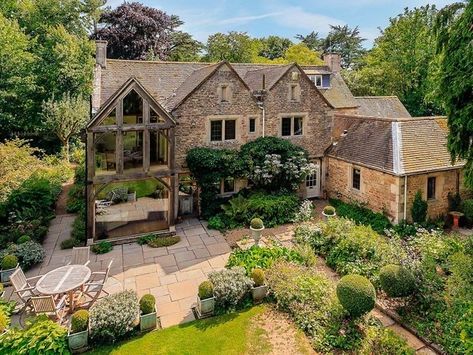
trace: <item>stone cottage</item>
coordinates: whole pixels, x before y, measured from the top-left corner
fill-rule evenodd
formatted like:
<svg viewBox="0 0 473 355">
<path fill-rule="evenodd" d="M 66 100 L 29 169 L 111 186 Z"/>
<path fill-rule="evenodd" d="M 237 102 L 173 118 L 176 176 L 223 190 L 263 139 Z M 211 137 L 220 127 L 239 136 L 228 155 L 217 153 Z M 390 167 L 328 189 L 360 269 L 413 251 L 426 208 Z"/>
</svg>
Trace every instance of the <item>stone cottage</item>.
<svg viewBox="0 0 473 355">
<path fill-rule="evenodd" d="M 438 119 L 412 119 L 397 98 L 354 98 L 340 74 L 340 57 L 334 54 L 325 55 L 326 65 L 318 66 L 219 63 L 187 63 L 106 59 L 106 42 L 98 40 L 92 104 L 93 116 L 87 127 L 87 164 L 88 232 L 90 238 L 124 238 L 153 231 L 172 232 L 177 216 L 191 211 L 189 175 L 185 159 L 189 149 L 200 146 L 237 148 L 244 143 L 261 136 L 279 136 L 305 148 L 317 169 L 299 189 L 302 198 L 325 198 L 329 196 L 366 201 L 376 210 L 385 209 L 394 221 L 404 218 L 403 209 L 411 202 L 411 191 L 432 184 L 431 174 L 437 174 L 435 192 L 439 202 L 431 205 L 430 214 L 443 213 L 445 208 L 445 195 L 457 177 L 460 185 L 459 164 L 451 167 L 445 145 L 445 124 L 441 128 Z M 431 136 L 433 127 L 440 127 L 432 141 L 442 159 L 430 157 L 432 150 L 424 149 L 415 154 L 409 142 L 416 141 L 417 128 Z M 221 195 L 232 195 L 246 183 L 228 177 L 220 185 Z M 409 174 L 407 205 L 404 201 L 403 178 Z M 357 180 L 358 192 L 348 182 Z M 354 137 L 362 144 L 356 147 Z M 358 167 L 355 176 L 352 167 Z"/>
</svg>

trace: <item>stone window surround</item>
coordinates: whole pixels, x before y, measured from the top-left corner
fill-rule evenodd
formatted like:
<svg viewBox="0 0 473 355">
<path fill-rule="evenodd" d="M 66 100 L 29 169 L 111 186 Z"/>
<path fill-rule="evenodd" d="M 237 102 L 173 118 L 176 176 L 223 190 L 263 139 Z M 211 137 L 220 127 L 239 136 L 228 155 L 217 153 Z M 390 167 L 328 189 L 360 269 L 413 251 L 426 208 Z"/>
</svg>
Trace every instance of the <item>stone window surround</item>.
<svg viewBox="0 0 473 355">
<path fill-rule="evenodd" d="M 306 112 L 297 112 L 293 113 L 285 113 L 279 114 L 277 115 L 279 123 L 278 134 L 279 137 L 284 138 L 295 138 L 304 137 L 307 133 L 307 127 L 308 113 Z M 287 117 L 291 117 L 291 135 L 285 136 L 282 135 L 282 119 Z M 296 117 L 302 117 L 302 134 L 300 135 L 294 135 L 294 122 L 293 118 Z"/>
<path fill-rule="evenodd" d="M 241 129 L 240 125 L 241 125 L 242 116 L 238 115 L 214 115 L 210 116 L 207 116 L 206 121 L 206 138 L 205 136 L 206 143 L 215 144 L 221 144 L 227 142 L 239 142 L 241 139 Z M 211 141 L 211 136 L 210 134 L 211 126 L 210 122 L 215 121 L 219 121 L 219 120 L 223 121 L 230 120 L 235 120 L 235 139 L 227 140 L 224 139 L 225 131 L 225 126 L 223 122 L 222 126 L 222 141 Z"/>
<path fill-rule="evenodd" d="M 236 192 L 236 187 L 237 179 L 233 178 L 233 187 L 233 191 L 229 191 L 225 192 L 224 189 L 224 181 L 225 179 L 221 179 L 220 182 L 220 189 L 219 187 L 220 192 L 218 196 L 223 197 L 228 197 L 234 195 L 237 191 Z M 233 177 L 227 177 L 227 179 L 230 178 L 232 178 Z"/>
<path fill-rule="evenodd" d="M 360 194 L 364 192 L 363 186 L 362 175 L 362 169 L 360 166 L 356 165 L 351 165 L 350 167 L 349 165 L 350 171 L 348 175 L 349 177 L 348 185 L 350 189 L 352 192 Z M 355 169 L 358 170 L 359 170 L 360 182 L 360 189 L 357 189 L 353 187 L 353 174 Z"/>
<path fill-rule="evenodd" d="M 439 183 L 441 180 L 441 178 L 437 175 L 439 174 L 429 174 L 426 179 L 425 186 L 425 197 L 428 202 L 433 202 L 437 201 L 438 191 Z M 434 196 L 433 198 L 429 198 L 428 195 L 428 183 L 430 178 L 434 178 Z"/>
<path fill-rule="evenodd" d="M 218 100 L 220 104 L 228 104 L 232 102 L 232 95 L 233 91 L 232 84 L 228 83 L 220 83 L 217 88 L 217 92 Z M 225 93 L 225 98 L 224 95 L 224 91 Z"/>
<path fill-rule="evenodd" d="M 249 136 L 254 136 L 259 135 L 260 127 L 259 129 L 260 123 L 260 116 L 256 115 L 249 115 L 247 119 L 248 124 L 248 128 L 247 131 Z M 251 132 L 250 129 L 250 119 L 254 119 L 255 121 L 255 131 Z"/>
<path fill-rule="evenodd" d="M 301 102 L 301 88 L 299 83 L 295 82 L 292 82 L 288 84 L 288 94 L 287 98 L 289 102 L 293 103 L 297 103 Z"/>
</svg>

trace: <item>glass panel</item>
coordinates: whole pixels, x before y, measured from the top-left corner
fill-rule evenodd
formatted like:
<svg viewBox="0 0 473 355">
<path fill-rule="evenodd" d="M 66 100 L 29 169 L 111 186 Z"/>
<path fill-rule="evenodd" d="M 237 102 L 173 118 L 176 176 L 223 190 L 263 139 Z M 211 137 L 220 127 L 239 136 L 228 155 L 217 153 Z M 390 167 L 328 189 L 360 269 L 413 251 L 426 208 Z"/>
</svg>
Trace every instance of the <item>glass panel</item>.
<svg viewBox="0 0 473 355">
<path fill-rule="evenodd" d="M 290 136 L 291 134 L 291 117 L 286 117 L 282 118 L 282 125 L 281 130 L 282 136 Z"/>
<path fill-rule="evenodd" d="M 235 191 L 235 184 L 234 178 L 230 177 L 227 178 L 223 180 L 223 193 L 231 193 Z"/>
<path fill-rule="evenodd" d="M 136 170 L 141 171 L 143 168 L 143 132 L 139 131 L 129 131 L 127 132 L 123 132 L 123 160 L 124 170 Z"/>
<path fill-rule="evenodd" d="M 123 182 L 116 182 L 101 186 L 97 186 L 95 225 L 96 225 L 96 235 L 101 239 L 119 237 L 151 232 L 166 229 L 168 228 L 169 194 L 168 190 L 165 184 L 157 179 L 150 178 Z"/>
<path fill-rule="evenodd" d="M 250 118 L 249 123 L 249 131 L 250 133 L 254 133 L 256 129 L 255 125 L 256 121 L 254 118 Z"/>
<path fill-rule="evenodd" d="M 95 162 L 95 175 L 108 175 L 115 174 L 116 170 L 116 132 L 107 132 L 105 133 L 95 133 L 94 136 Z"/>
<path fill-rule="evenodd" d="M 141 97 L 133 90 L 123 99 L 123 124 L 136 124 L 143 123 L 143 101 Z"/>
<path fill-rule="evenodd" d="M 294 135 L 302 135 L 303 133 L 303 121 L 302 117 L 294 117 Z"/>
<path fill-rule="evenodd" d="M 154 167 L 157 168 L 164 166 L 167 166 L 168 162 L 168 141 L 166 136 L 167 134 L 167 130 L 165 131 L 150 131 L 150 168 Z"/>
<path fill-rule="evenodd" d="M 358 169 L 353 169 L 353 185 L 352 185 L 354 189 L 360 190 L 360 170 Z"/>
<path fill-rule="evenodd" d="M 213 141 L 221 141 L 222 139 L 222 121 L 220 120 L 218 121 L 211 121 L 211 125 L 210 140 Z"/>
<path fill-rule="evenodd" d="M 435 199 L 435 192 L 436 178 L 434 177 L 429 177 L 428 179 L 427 194 L 427 198 L 430 199 Z"/>
<path fill-rule="evenodd" d="M 225 140 L 232 140 L 236 138 L 236 121 L 234 120 L 226 120 L 225 123 Z"/>
<path fill-rule="evenodd" d="M 113 109 L 109 114 L 109 115 L 102 120 L 100 124 L 100 126 L 109 125 L 116 125 L 116 109 Z"/>
<path fill-rule="evenodd" d="M 315 78 L 315 85 L 318 87 L 322 87 L 322 76 L 320 75 L 316 75 Z"/>
<path fill-rule="evenodd" d="M 151 108 L 150 109 L 150 123 L 163 123 L 165 122 L 164 118 L 163 118 L 159 115 Z"/>
</svg>

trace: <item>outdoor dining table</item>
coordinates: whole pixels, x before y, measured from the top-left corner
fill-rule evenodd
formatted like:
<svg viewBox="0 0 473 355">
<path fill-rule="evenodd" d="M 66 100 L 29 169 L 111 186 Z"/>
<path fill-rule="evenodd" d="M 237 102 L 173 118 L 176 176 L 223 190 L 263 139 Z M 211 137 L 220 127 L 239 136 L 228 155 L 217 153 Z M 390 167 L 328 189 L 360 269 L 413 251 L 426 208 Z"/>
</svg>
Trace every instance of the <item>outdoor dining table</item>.
<svg viewBox="0 0 473 355">
<path fill-rule="evenodd" d="M 45 295 L 49 295 L 68 294 L 69 304 L 69 310 L 71 313 L 74 309 L 74 291 L 83 286 L 89 279 L 91 275 L 91 271 L 90 268 L 84 265 L 66 265 L 50 271 L 41 277 L 36 284 L 36 288 L 39 293 Z"/>
</svg>

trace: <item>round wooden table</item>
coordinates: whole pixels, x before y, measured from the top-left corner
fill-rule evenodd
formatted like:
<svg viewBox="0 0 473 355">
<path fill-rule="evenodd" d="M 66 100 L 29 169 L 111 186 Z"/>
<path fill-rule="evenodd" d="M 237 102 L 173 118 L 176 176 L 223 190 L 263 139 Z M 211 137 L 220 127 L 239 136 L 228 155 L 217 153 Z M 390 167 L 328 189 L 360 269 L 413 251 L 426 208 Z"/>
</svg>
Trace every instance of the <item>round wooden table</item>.
<svg viewBox="0 0 473 355">
<path fill-rule="evenodd" d="M 84 265 L 66 265 L 50 271 L 41 277 L 36 284 L 36 288 L 39 293 L 45 295 L 55 295 L 68 293 L 70 310 L 71 313 L 74 308 L 74 291 L 84 285 L 89 279 L 91 275 L 91 269 Z"/>
</svg>

